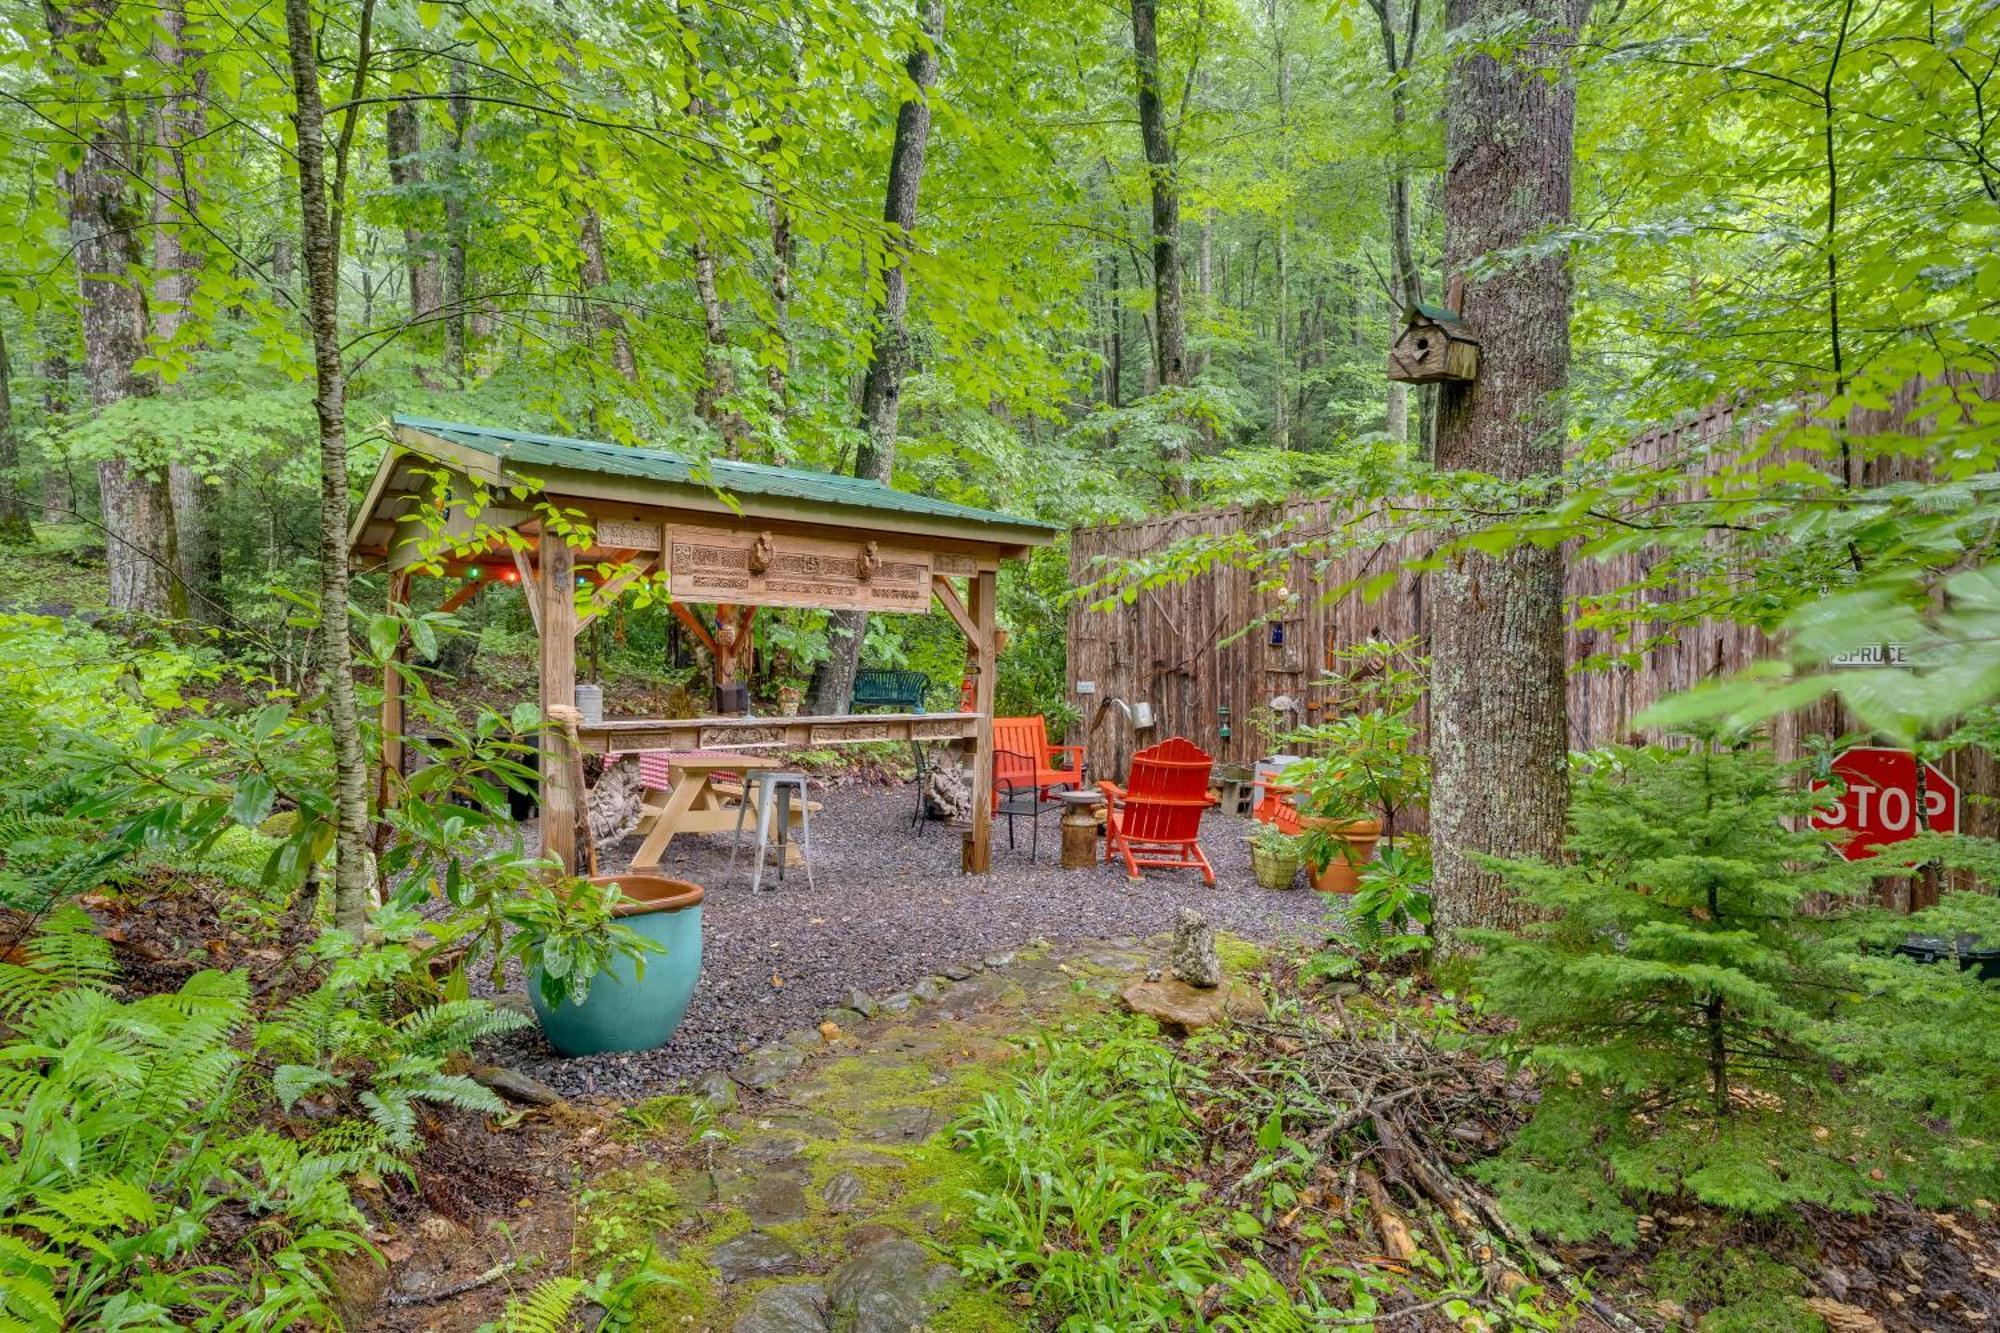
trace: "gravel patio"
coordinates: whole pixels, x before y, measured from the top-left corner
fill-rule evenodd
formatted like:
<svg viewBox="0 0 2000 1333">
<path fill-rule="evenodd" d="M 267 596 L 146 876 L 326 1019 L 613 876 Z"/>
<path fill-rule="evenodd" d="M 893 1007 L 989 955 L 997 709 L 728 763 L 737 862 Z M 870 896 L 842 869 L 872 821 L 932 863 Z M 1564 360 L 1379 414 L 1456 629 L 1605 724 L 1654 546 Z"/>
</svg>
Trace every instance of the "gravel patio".
<svg viewBox="0 0 2000 1333">
<path fill-rule="evenodd" d="M 914 790 L 849 780 L 813 792 L 825 808 L 813 816 L 815 893 L 797 866 L 774 892 L 775 866 L 766 870 L 763 892 L 749 892 L 747 847 L 731 882 L 723 882 L 730 844 L 726 836 L 677 836 L 662 859 L 662 873 L 704 884 L 704 951 L 700 980 L 686 1019 L 667 1047 L 650 1052 L 563 1059 L 531 1028 L 495 1043 L 491 1055 L 567 1094 L 634 1099 L 679 1089 L 706 1072 L 734 1067 L 749 1050 L 814 1025 L 858 990 L 878 1000 L 905 992 L 935 975 L 968 968 L 1030 941 L 1131 940 L 1168 930 L 1180 905 L 1196 906 L 1218 929 L 1266 942 L 1321 936 L 1329 919 L 1328 898 L 1304 888 L 1275 893 L 1258 887 L 1250 872 L 1245 819 L 1212 812 L 1204 819 L 1203 845 L 1217 872 L 1217 885 L 1208 889 L 1194 870 L 1152 871 L 1138 884 L 1128 883 L 1121 863 L 1065 872 L 1058 865 L 1060 833 L 1054 813 L 1042 817 L 1040 860 L 1030 863 L 1028 821 L 1018 820 L 1019 848 L 1007 848 L 1005 819 L 996 821 L 992 873 L 978 878 L 960 874 L 960 830 L 932 822 L 920 834 L 910 827 Z M 607 873 L 627 865 L 640 841 L 634 836 L 605 851 Z"/>
</svg>

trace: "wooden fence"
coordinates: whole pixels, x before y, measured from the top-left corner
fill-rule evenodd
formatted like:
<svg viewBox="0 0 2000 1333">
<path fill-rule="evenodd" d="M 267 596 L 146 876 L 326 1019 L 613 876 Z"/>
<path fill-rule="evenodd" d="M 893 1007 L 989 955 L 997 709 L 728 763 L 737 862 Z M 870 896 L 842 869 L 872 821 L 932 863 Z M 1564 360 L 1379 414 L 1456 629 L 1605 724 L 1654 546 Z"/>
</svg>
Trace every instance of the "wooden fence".
<svg viewBox="0 0 2000 1333">
<path fill-rule="evenodd" d="M 1081 729 L 1098 771 L 1123 773 L 1134 746 L 1184 734 L 1228 764 L 1247 765 L 1272 749 L 1257 721 L 1278 712 L 1298 722 L 1320 721 L 1326 704 L 1316 685 L 1335 651 L 1373 637 L 1395 641 L 1427 632 L 1429 580 L 1407 572 L 1376 602 L 1355 594 L 1327 601 L 1315 591 L 1395 568 L 1429 538 L 1413 536 L 1331 559 L 1295 557 L 1289 566 L 1249 571 L 1225 564 L 1181 582 L 1147 589 L 1104 613 L 1075 605 L 1069 619 L 1069 672 L 1085 714 Z M 1632 664 L 1572 671 L 1568 685 L 1572 747 L 1639 739 L 1634 718 L 1657 699 L 1770 655 L 1773 645 L 1759 630 L 1704 618 Z M 1134 523 L 1079 529 L 1071 535 L 1071 578 L 1079 587 L 1103 575 L 1103 561 L 1150 555 L 1186 538 L 1255 535 L 1285 524 L 1287 544 L 1330 533 L 1348 514 L 1323 498 L 1268 508 L 1227 507 L 1177 513 Z M 1636 464 L 1679 467 L 1689 473 L 1689 491 L 1728 462 L 1728 444 L 1756 430 L 1750 413 L 1725 403 L 1679 425 L 1634 439 L 1628 454 Z M 1992 755 L 1975 750 L 1954 756 L 1944 766 L 1965 793 L 1963 831 L 2000 837 L 2000 772 Z M 1600 560 L 1571 560 L 1565 582 L 1571 606 L 1632 586 L 1659 558 L 1640 551 Z M 1780 755 L 1795 757 L 1812 735 L 1833 736 L 1854 728 L 1837 703 L 1827 702 L 1780 719 L 1773 734 Z M 1922 385 L 1912 384 L 1887 411 L 1855 412 L 1848 425 L 1855 437 L 1903 428 Z M 1855 484 L 1868 487 L 1919 475 L 1903 457 L 1873 457 L 1859 467 Z M 1568 646 L 1572 665 L 1613 648 L 1609 640 L 1571 627 Z M 1155 726 L 1136 733 L 1118 704 L 1150 707 Z M 1984 397 L 2000 396 L 2000 375 L 1976 386 Z M 1257 585 L 1281 576 L 1290 601 Z M 1660 603 L 1678 599 L 1670 587 L 1648 593 Z"/>
</svg>

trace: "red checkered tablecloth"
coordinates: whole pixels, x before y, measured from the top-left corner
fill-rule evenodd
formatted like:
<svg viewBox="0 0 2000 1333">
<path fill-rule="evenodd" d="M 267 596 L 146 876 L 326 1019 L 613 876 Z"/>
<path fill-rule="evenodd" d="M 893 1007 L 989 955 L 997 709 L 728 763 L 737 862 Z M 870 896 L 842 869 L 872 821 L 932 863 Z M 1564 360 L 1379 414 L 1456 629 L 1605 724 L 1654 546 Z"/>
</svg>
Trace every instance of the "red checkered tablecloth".
<svg viewBox="0 0 2000 1333">
<path fill-rule="evenodd" d="M 656 751 L 628 752 L 636 756 L 642 784 L 648 788 L 666 790 L 673 786 L 672 767 L 677 763 L 693 760 L 723 760 L 738 761 L 743 757 L 732 752 L 718 750 Z M 623 758 L 623 754 L 608 756 L 613 759 Z"/>
</svg>

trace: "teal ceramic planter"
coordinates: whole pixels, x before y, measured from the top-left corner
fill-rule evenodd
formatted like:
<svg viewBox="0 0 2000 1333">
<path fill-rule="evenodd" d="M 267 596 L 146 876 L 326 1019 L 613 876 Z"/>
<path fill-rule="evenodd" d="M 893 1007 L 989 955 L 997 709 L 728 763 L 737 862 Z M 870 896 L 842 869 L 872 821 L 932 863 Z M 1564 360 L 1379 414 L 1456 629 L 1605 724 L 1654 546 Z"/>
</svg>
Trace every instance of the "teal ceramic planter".
<svg viewBox="0 0 2000 1333">
<path fill-rule="evenodd" d="M 644 956 L 642 977 L 633 959 L 618 957 L 595 978 L 585 1002 L 548 1007 L 542 996 L 537 973 L 527 989 L 548 1041 L 567 1056 L 653 1049 L 667 1042 L 682 1020 L 695 988 L 701 959 L 701 887 L 685 881 L 640 874 L 597 877 L 595 884 L 617 883 L 629 901 L 615 911 L 624 923 L 665 951 Z"/>
</svg>

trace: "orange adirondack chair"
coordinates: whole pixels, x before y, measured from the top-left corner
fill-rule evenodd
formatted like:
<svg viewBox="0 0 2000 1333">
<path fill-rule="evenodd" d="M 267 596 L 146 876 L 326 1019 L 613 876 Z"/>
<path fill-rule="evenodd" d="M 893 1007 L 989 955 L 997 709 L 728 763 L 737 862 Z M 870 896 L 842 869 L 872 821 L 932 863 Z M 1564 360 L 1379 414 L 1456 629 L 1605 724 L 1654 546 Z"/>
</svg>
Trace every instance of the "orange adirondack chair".
<svg viewBox="0 0 2000 1333">
<path fill-rule="evenodd" d="M 1199 868 L 1207 885 L 1215 885 L 1215 873 L 1198 842 L 1201 813 L 1216 803 L 1208 788 L 1214 760 L 1185 738 L 1173 737 L 1140 751 L 1133 757 L 1129 787 L 1103 780 L 1097 784 L 1107 799 L 1106 860 L 1122 854 L 1130 878 L 1138 880 L 1141 867 Z"/>
<path fill-rule="evenodd" d="M 993 722 L 993 743 L 995 751 L 1026 757 L 1033 766 L 1033 785 L 1037 799 L 1045 797 L 1049 789 L 1063 785 L 1081 785 L 1083 778 L 1083 746 L 1053 746 L 1048 742 L 1045 718 L 1039 716 L 1023 717 L 994 717 Z M 1000 792 L 996 784 L 995 792 L 996 810 Z"/>
</svg>

